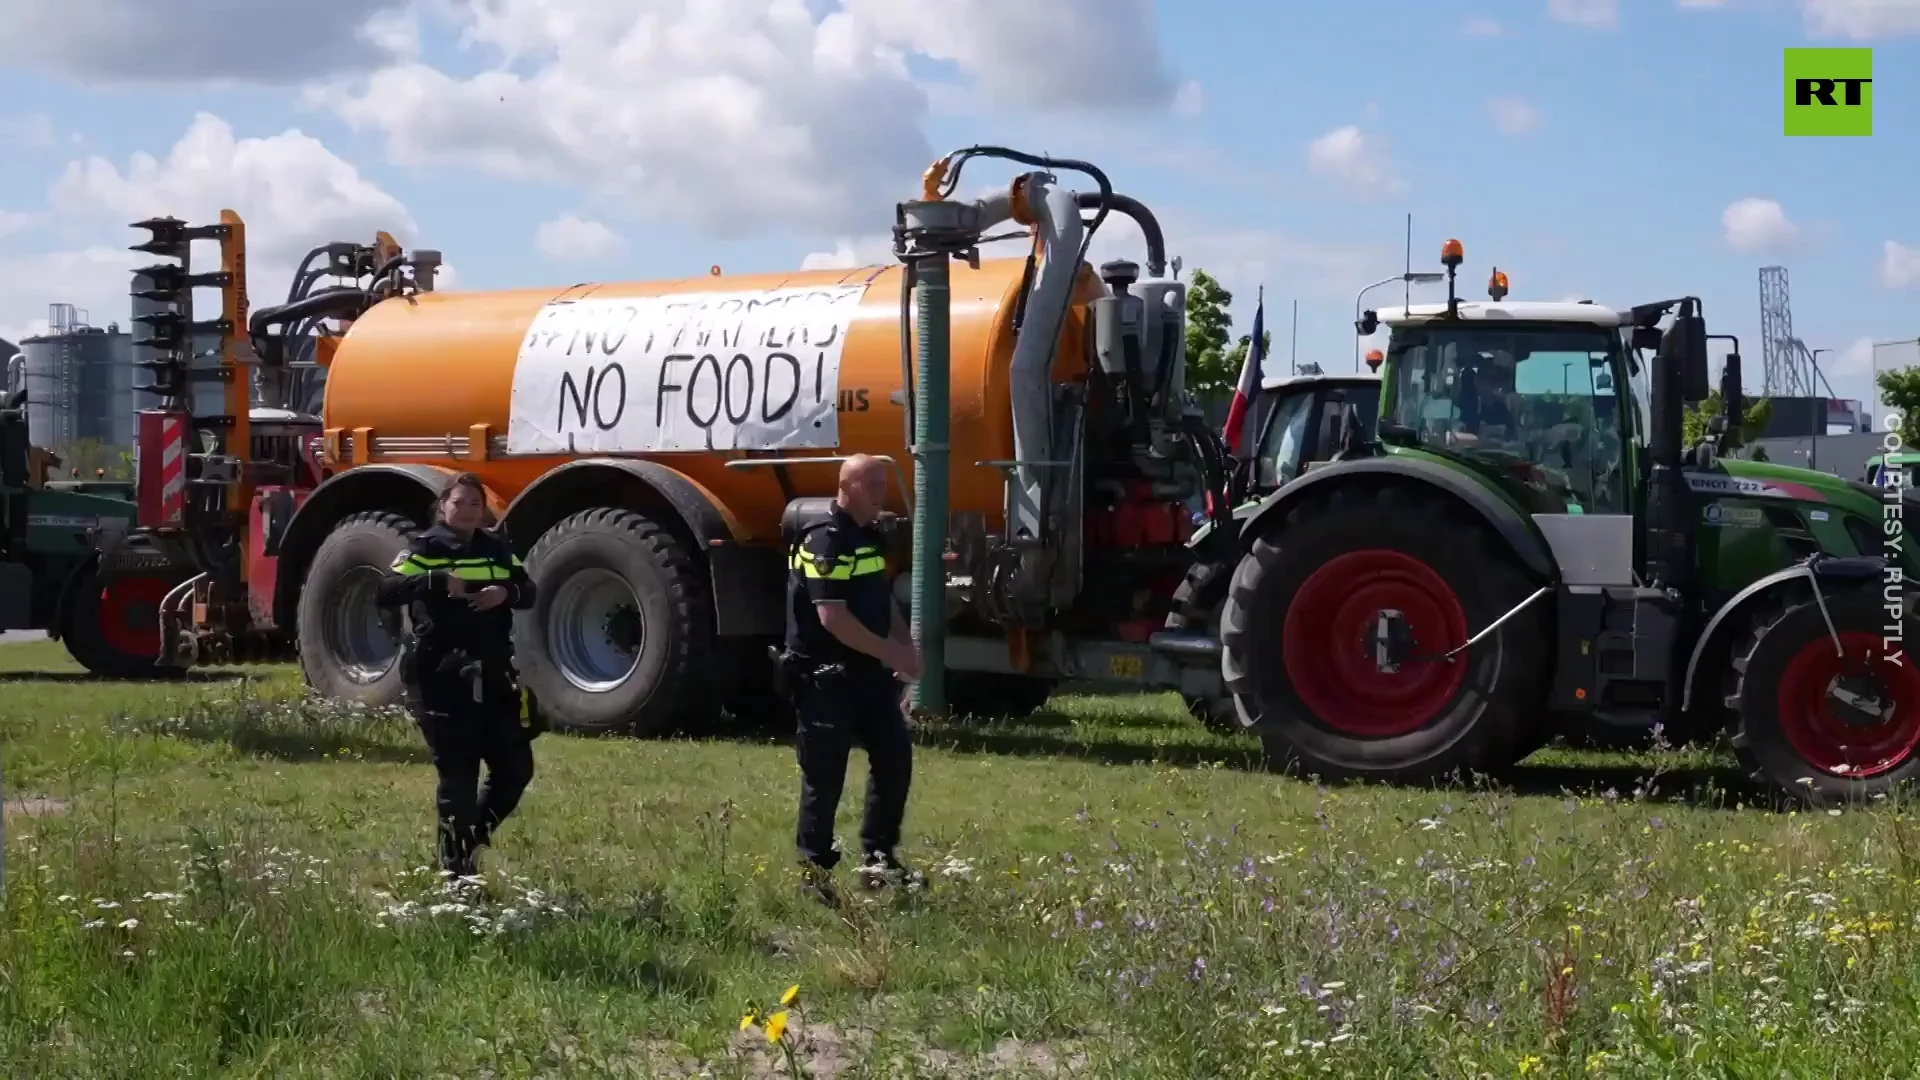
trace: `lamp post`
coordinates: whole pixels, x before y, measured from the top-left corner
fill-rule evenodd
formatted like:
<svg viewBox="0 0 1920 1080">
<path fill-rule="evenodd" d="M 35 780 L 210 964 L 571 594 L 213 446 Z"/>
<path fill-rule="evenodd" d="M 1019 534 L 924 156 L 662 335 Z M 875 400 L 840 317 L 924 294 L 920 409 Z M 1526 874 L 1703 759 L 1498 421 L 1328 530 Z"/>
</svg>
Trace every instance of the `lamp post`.
<svg viewBox="0 0 1920 1080">
<path fill-rule="evenodd" d="M 1354 316 L 1357 325 L 1361 317 L 1361 303 L 1366 293 L 1378 287 L 1401 281 L 1409 285 L 1436 283 L 1444 280 L 1444 275 L 1437 272 L 1409 272 L 1386 278 L 1364 287 L 1356 294 Z M 1361 357 L 1359 336 L 1356 331 L 1354 350 L 1354 372 L 1359 373 L 1361 366 Z"/>
</svg>

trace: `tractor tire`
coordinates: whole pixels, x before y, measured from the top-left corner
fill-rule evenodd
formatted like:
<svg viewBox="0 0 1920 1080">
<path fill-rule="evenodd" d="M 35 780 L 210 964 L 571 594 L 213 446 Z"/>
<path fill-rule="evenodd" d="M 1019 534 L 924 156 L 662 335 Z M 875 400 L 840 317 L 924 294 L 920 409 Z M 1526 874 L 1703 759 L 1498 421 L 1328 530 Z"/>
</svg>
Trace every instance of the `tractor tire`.
<svg viewBox="0 0 1920 1080">
<path fill-rule="evenodd" d="M 961 671 L 949 673 L 947 685 L 948 715 L 954 720 L 1001 721 L 1026 719 L 1041 709 L 1051 697 L 1056 684 L 1050 679 L 1005 673 Z"/>
<path fill-rule="evenodd" d="M 179 581 L 173 578 L 138 575 L 100 578 L 96 559 L 74 581 L 61 614 L 61 638 L 70 656 L 91 674 L 108 679 L 141 680 L 177 678 L 185 669 L 157 664 L 162 645 L 159 621 L 159 604 Z"/>
<path fill-rule="evenodd" d="M 680 540 L 648 516 L 622 508 L 593 508 L 568 517 L 539 537 L 526 561 L 537 595 L 521 626 L 522 675 L 554 730 L 578 734 L 601 734 L 625 731 L 644 737 L 710 728 L 721 709 L 713 669 L 716 645 L 709 585 Z"/>
<path fill-rule="evenodd" d="M 1336 491 L 1329 499 L 1295 508 L 1278 528 L 1255 540 L 1234 571 L 1222 617 L 1223 668 L 1242 723 L 1262 739 L 1269 767 L 1335 780 L 1361 779 L 1420 784 L 1473 772 L 1498 773 L 1543 746 L 1547 733 L 1544 718 L 1553 624 L 1550 606 L 1537 603 L 1516 615 L 1453 663 L 1417 658 L 1392 672 L 1377 665 L 1369 642 L 1384 611 L 1400 611 L 1417 656 L 1433 657 L 1456 647 L 1528 598 L 1536 589 L 1486 524 L 1439 493 L 1399 485 Z"/>
<path fill-rule="evenodd" d="M 1920 671 L 1902 653 L 1901 639 L 1889 640 L 1878 580 L 1825 595 L 1825 604 L 1846 655 L 1837 650 L 1818 601 L 1806 590 L 1774 596 L 1749 622 L 1747 635 L 1735 648 L 1727 683 L 1726 705 L 1736 713 L 1731 742 L 1748 774 L 1792 801 L 1811 806 L 1857 805 L 1890 793 L 1920 775 Z M 1903 629 L 1908 641 L 1920 630 L 1920 619 L 1908 619 Z M 1835 690 L 1852 691 L 1853 702 L 1837 700 Z"/>
<path fill-rule="evenodd" d="M 393 512 L 375 511 L 351 515 L 336 525 L 314 554 L 299 593 L 296 620 L 299 663 L 308 685 L 324 697 L 375 707 L 400 705 L 405 693 L 399 661 L 405 625 L 401 611 L 377 607 L 376 594 L 380 580 L 408 545 L 418 526 L 411 519 Z"/>
<path fill-rule="evenodd" d="M 1209 730 L 1222 735 L 1237 735 L 1245 732 L 1232 696 L 1228 695 L 1213 698 L 1189 695 L 1183 695 L 1182 699 L 1188 714 Z"/>
<path fill-rule="evenodd" d="M 1170 631 L 1218 635 L 1221 616 L 1232 575 L 1232 565 L 1220 563 L 1196 563 L 1190 568 L 1173 594 L 1165 626 Z M 1242 734 L 1244 730 L 1230 694 L 1212 698 L 1183 694 L 1183 701 L 1190 716 L 1210 730 L 1220 734 Z"/>
</svg>

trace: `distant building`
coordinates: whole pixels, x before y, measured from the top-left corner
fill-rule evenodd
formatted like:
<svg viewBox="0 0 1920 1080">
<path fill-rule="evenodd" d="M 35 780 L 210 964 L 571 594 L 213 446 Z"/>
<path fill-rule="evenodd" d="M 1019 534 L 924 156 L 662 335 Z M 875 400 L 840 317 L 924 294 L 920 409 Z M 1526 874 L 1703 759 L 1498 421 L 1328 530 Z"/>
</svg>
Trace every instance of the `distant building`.
<svg viewBox="0 0 1920 1080">
<path fill-rule="evenodd" d="M 29 436 L 32 444 L 58 451 L 81 441 L 91 440 L 110 447 L 131 447 L 134 407 L 131 335 L 113 325 L 103 328 L 91 326 L 72 304 L 54 304 L 50 306 L 50 333 L 24 339 L 19 346 L 23 354 Z"/>
</svg>

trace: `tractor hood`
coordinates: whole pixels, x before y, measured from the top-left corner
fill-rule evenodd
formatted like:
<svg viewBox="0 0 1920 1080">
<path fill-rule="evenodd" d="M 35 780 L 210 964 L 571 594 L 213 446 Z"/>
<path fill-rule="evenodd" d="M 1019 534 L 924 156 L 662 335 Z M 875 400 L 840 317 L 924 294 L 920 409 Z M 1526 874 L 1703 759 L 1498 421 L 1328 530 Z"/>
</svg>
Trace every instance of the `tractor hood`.
<svg viewBox="0 0 1920 1080">
<path fill-rule="evenodd" d="M 1775 498 L 1807 503 L 1829 504 L 1847 512 L 1877 519 L 1882 515 L 1880 492 L 1869 485 L 1813 470 L 1764 462 L 1722 458 L 1719 462 L 1725 473 L 1725 490 L 1718 490 L 1722 481 L 1715 473 L 1687 472 L 1694 490 L 1707 494 L 1745 495 L 1750 497 Z"/>
<path fill-rule="evenodd" d="M 75 556 L 93 548 L 99 532 L 109 529 L 108 521 L 116 522 L 122 533 L 130 528 L 136 515 L 136 505 L 131 501 L 106 495 L 88 494 L 53 489 L 33 491 L 29 497 L 26 519 L 28 548 L 43 556 Z"/>
</svg>

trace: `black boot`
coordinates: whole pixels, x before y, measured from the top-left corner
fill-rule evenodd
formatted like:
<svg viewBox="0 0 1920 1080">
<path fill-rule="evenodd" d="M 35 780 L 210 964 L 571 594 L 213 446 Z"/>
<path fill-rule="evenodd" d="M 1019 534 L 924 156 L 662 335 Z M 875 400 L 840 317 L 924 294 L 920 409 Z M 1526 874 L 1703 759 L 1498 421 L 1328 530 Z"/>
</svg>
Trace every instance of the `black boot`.
<svg viewBox="0 0 1920 1080">
<path fill-rule="evenodd" d="M 837 889 L 834 884 L 831 869 L 808 861 L 803 861 L 801 865 L 801 887 L 803 895 L 820 903 L 829 908 L 838 908 L 840 901 Z"/>
<path fill-rule="evenodd" d="M 890 886 L 904 886 L 910 891 L 924 890 L 928 885 L 925 875 L 901 862 L 890 852 L 874 852 L 867 855 L 859 869 L 859 875 L 864 886 L 872 891 Z"/>
</svg>

